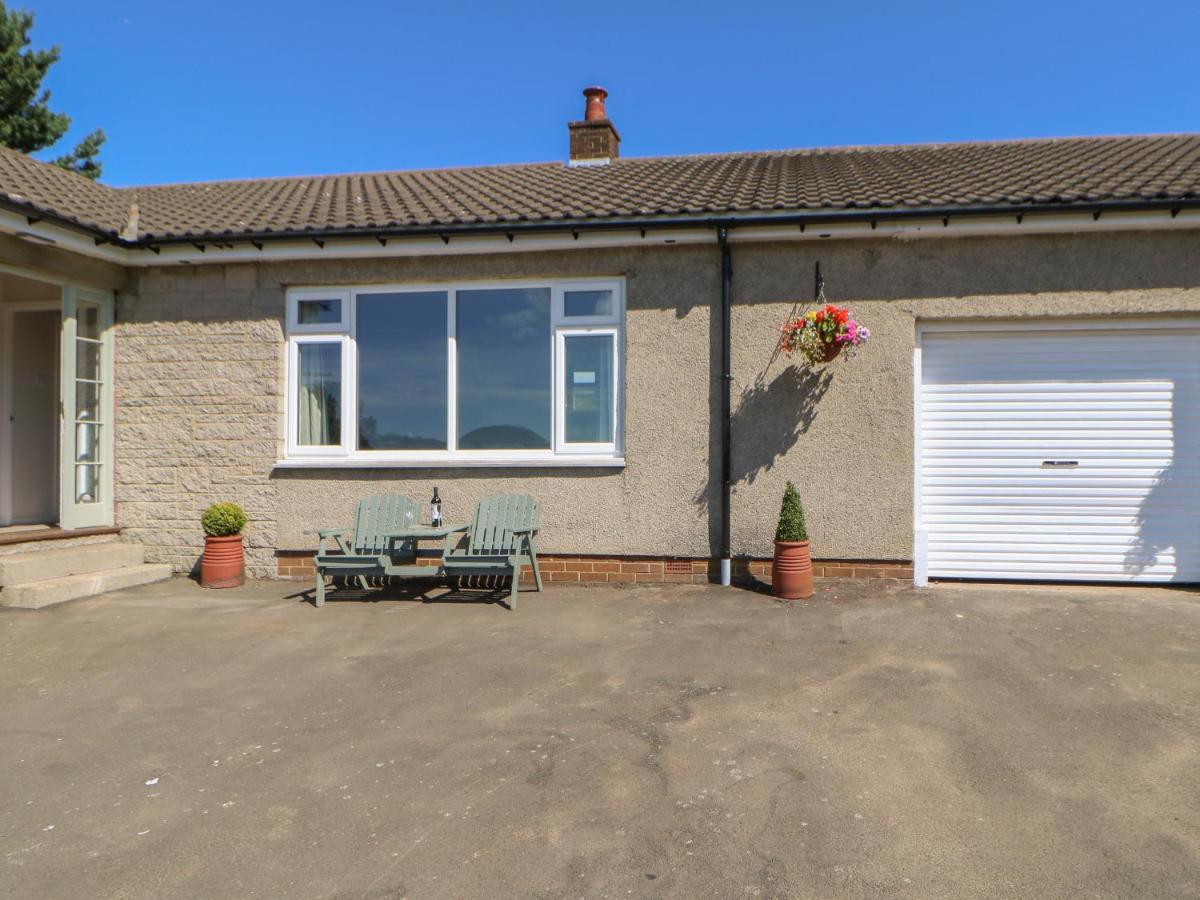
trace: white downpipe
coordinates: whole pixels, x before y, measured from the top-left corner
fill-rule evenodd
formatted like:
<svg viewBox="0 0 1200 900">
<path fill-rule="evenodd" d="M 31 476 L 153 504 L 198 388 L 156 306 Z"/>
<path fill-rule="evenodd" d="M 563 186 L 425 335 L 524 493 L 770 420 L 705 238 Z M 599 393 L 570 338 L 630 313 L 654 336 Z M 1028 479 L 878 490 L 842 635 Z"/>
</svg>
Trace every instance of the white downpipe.
<svg viewBox="0 0 1200 900">
<path fill-rule="evenodd" d="M 929 586 L 928 567 L 928 531 L 919 527 L 914 534 L 914 587 L 925 587 Z"/>
<path fill-rule="evenodd" d="M 720 562 L 720 584 L 727 587 L 731 585 L 731 559 L 727 558 L 723 558 Z"/>
</svg>

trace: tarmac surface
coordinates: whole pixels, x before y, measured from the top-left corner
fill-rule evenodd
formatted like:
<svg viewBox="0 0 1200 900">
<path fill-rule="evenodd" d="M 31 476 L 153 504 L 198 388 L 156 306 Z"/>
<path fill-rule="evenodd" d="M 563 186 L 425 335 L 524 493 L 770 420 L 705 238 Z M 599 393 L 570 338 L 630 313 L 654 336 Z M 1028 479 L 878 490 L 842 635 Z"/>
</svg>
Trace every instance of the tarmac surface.
<svg viewBox="0 0 1200 900">
<path fill-rule="evenodd" d="M 295 583 L 267 582 L 211 592 L 179 579 L 35 612 L 0 611 L 0 894 L 6 898 L 129 897 L 464 897 L 1197 896 L 1200 892 L 1200 594 L 1162 589 L 935 586 L 823 581 L 813 601 L 789 604 L 746 590 L 704 586 L 573 586 L 522 594 L 515 613 L 474 594 L 344 593 L 318 611 Z"/>
</svg>

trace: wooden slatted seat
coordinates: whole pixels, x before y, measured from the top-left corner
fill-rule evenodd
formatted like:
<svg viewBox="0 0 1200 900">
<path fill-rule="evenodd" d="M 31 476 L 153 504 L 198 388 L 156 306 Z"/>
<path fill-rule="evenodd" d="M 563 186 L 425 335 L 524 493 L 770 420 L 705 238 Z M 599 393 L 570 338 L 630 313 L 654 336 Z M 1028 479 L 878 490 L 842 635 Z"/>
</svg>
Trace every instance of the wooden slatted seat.
<svg viewBox="0 0 1200 900">
<path fill-rule="evenodd" d="M 542 582 L 536 554 L 535 541 L 540 525 L 539 504 L 532 496 L 521 494 L 487 496 L 478 504 L 472 524 L 467 529 L 465 547 L 454 547 L 461 540 L 458 534 L 448 535 L 443 550 L 442 566 L 445 574 L 468 577 L 481 576 L 507 576 L 512 580 L 508 608 L 515 609 L 521 569 L 525 565 L 531 565 L 537 590 L 542 591 Z"/>
<path fill-rule="evenodd" d="M 359 501 L 354 528 L 323 528 L 305 532 L 318 535 L 318 549 L 313 561 L 316 569 L 316 606 L 323 606 L 325 599 L 325 577 L 330 576 L 357 577 L 362 587 L 367 588 L 367 578 L 400 574 L 399 569 L 415 559 L 415 546 L 413 541 L 393 541 L 387 537 L 388 533 L 418 525 L 421 506 L 407 496 L 395 494 L 380 494 Z M 334 540 L 335 548 L 326 549 L 326 540 Z"/>
</svg>

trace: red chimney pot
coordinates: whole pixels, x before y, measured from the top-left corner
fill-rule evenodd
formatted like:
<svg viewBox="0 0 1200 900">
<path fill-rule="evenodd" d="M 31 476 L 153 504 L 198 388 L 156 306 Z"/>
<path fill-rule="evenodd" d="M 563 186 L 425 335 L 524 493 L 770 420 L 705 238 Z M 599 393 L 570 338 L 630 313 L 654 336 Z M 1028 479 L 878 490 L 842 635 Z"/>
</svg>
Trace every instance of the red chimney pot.
<svg viewBox="0 0 1200 900">
<path fill-rule="evenodd" d="M 608 93 L 605 88 L 598 86 L 589 86 L 582 91 L 586 99 L 584 121 L 603 120 L 607 118 L 605 102 Z"/>
</svg>

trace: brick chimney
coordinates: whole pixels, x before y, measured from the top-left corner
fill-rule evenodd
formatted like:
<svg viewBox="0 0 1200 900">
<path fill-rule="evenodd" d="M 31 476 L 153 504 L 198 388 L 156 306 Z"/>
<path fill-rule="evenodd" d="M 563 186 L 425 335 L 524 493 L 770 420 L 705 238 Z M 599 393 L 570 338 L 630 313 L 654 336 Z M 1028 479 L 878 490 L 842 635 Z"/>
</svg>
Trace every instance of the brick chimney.
<svg viewBox="0 0 1200 900">
<path fill-rule="evenodd" d="M 607 117 L 605 102 L 608 93 L 603 87 L 591 86 L 582 90 L 586 100 L 584 120 L 568 122 L 569 134 L 569 166 L 603 165 L 618 158 L 620 137 L 611 120 Z"/>
</svg>

